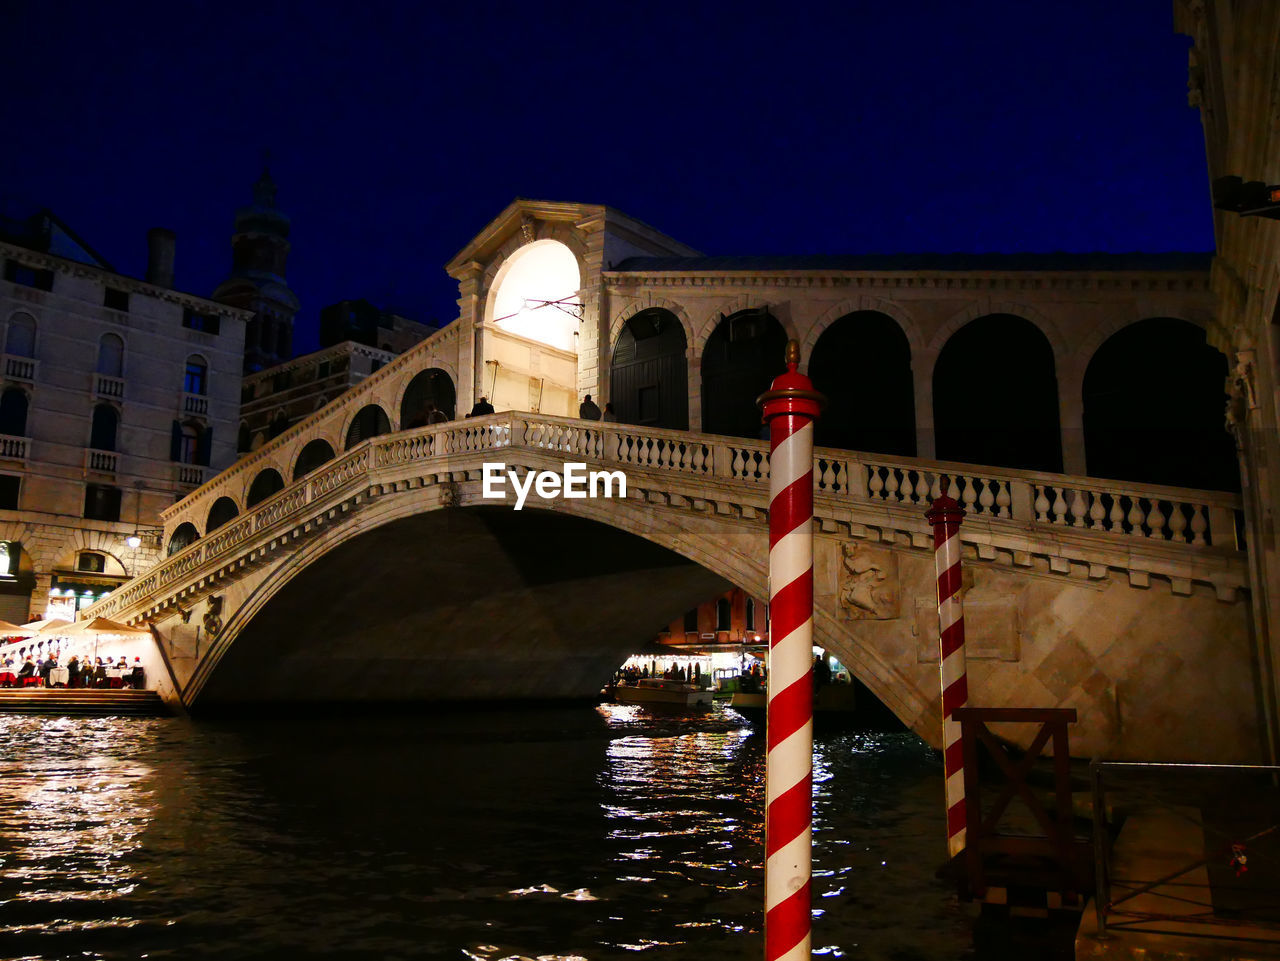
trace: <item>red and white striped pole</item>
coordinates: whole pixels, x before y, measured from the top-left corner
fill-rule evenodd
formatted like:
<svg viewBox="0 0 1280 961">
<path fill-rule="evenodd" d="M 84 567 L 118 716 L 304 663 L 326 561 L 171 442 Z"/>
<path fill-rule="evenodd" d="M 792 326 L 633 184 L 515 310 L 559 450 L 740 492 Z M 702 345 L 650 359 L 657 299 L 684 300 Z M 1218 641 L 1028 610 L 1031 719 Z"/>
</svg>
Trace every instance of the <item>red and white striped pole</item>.
<svg viewBox="0 0 1280 961">
<path fill-rule="evenodd" d="M 961 557 L 959 527 L 966 513 L 958 502 L 948 496 L 949 480 L 944 477 L 941 481 L 941 496 L 934 500 L 925 515 L 933 527 L 940 635 L 940 667 L 942 702 L 945 791 L 949 856 L 953 858 L 964 850 L 966 842 L 966 812 L 960 723 L 953 719 L 954 710 L 965 705 L 968 698 L 964 642 L 965 638 L 961 589 Z"/>
<path fill-rule="evenodd" d="M 811 921 L 813 553 L 813 424 L 824 402 L 808 378 L 798 373 L 799 344 L 791 340 L 786 347 L 787 369 L 758 400 L 770 432 L 770 637 L 767 718 L 766 788 L 765 961 L 810 959 Z"/>
</svg>

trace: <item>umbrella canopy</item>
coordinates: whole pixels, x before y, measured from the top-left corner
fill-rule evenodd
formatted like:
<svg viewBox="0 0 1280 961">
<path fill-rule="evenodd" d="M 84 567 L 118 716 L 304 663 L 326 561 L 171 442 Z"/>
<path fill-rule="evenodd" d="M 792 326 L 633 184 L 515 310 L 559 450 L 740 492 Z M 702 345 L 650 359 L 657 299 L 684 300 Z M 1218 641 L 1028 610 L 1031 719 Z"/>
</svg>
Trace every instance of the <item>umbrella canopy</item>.
<svg viewBox="0 0 1280 961">
<path fill-rule="evenodd" d="M 53 619 L 46 621 L 35 621 L 22 625 L 20 629 L 29 636 L 54 634 L 59 633 L 61 629 L 70 625 L 70 621 L 59 619 Z"/>
<path fill-rule="evenodd" d="M 35 631 L 27 627 L 16 625 L 4 620 L 0 619 L 0 637 L 25 636 L 30 636 Z"/>
<path fill-rule="evenodd" d="M 81 636 L 92 636 L 96 638 L 119 637 L 151 636 L 151 632 L 145 628 L 136 628 L 102 617 L 96 617 L 91 620 L 78 622 L 58 632 L 67 637 Z"/>
</svg>

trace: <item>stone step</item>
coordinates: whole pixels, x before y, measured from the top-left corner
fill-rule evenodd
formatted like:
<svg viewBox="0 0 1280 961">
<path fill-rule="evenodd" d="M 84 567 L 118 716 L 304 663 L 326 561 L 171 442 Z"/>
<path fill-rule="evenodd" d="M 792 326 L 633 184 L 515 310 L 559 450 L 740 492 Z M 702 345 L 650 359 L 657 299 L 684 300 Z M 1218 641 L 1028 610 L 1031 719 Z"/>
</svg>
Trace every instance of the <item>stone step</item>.
<svg viewBox="0 0 1280 961">
<path fill-rule="evenodd" d="M 29 689 L 0 689 L 0 714 L 27 714 L 81 716 L 164 716 L 171 713 L 159 695 L 153 691 L 95 690 Z"/>
</svg>

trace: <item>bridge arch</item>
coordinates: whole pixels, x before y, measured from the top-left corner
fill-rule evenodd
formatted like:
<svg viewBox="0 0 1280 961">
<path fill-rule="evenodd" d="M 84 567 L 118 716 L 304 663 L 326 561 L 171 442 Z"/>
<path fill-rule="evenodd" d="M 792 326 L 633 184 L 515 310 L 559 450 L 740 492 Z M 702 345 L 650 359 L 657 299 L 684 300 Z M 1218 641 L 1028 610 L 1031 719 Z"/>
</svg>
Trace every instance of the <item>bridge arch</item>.
<svg viewBox="0 0 1280 961">
<path fill-rule="evenodd" d="M 331 444 L 323 438 L 317 438 L 308 442 L 300 451 L 295 461 L 292 477 L 295 482 L 334 458 L 335 452 Z"/>
<path fill-rule="evenodd" d="M 416 373 L 402 391 L 399 409 L 399 430 L 427 425 L 427 404 L 432 405 L 445 414 L 448 420 L 456 420 L 456 390 L 452 379 L 447 372 L 436 367 L 429 367 Z"/>
<path fill-rule="evenodd" d="M 358 410 L 346 424 L 344 450 L 348 450 L 364 440 L 390 432 L 390 421 L 383 407 L 377 403 L 370 403 Z"/>
<path fill-rule="evenodd" d="M 676 318 L 683 329 L 687 345 L 693 345 L 698 341 L 693 324 L 684 306 L 668 299 L 650 296 L 629 305 L 618 312 L 610 323 L 609 341 L 611 345 L 616 343 L 619 335 L 630 320 L 639 313 L 657 308 L 664 310 Z"/>
<path fill-rule="evenodd" d="M 214 645 L 183 691 L 187 704 L 197 703 L 214 670 L 256 617 L 301 574 L 344 544 L 390 528 L 398 521 L 412 521 L 424 514 L 453 534 L 461 522 L 488 512 L 509 521 L 529 517 L 594 522 L 601 528 L 661 547 L 697 565 L 679 567 L 676 580 L 682 590 L 692 590 L 700 600 L 719 595 L 729 583 L 759 597 L 767 592 L 767 532 L 763 526 L 747 525 L 728 538 L 691 538 L 679 518 L 652 513 L 640 500 L 560 500 L 551 508 L 528 508 L 519 514 L 504 507 L 444 508 L 441 500 L 424 496 L 417 489 L 379 499 L 362 511 L 357 537 L 341 525 L 334 525 L 292 551 L 235 605 Z M 902 682 L 899 671 L 870 646 L 851 643 L 848 627 L 822 608 L 815 612 L 815 642 L 835 653 L 902 722 L 935 739 L 932 704 Z M 573 552 L 593 580 L 599 573 L 598 556 L 625 557 L 629 551 Z M 653 592 L 642 592 L 642 612 L 633 620 L 647 639 L 653 626 Z M 607 634 L 613 621 L 608 611 L 600 612 L 597 593 L 592 595 L 590 621 Z M 439 534 L 424 538 L 415 528 L 400 530 L 407 543 L 435 542 Z M 568 627 L 580 620 L 554 600 L 548 602 Z M 667 596 L 673 619 L 692 604 Z M 349 569 L 351 558 L 341 555 L 331 558 L 335 573 Z M 546 584 L 546 565 L 536 564 L 539 591 Z M 403 565 L 416 584 L 421 584 L 422 569 Z M 370 550 L 380 557 L 389 553 L 371 541 Z M 627 650 L 605 669 L 606 674 L 631 651 Z M 385 608 L 385 603 L 370 601 L 368 608 Z M 397 608 L 394 616 L 398 621 L 405 613 Z M 311 597 L 304 581 L 298 588 Z M 472 579 L 481 590 L 486 582 Z M 296 610 L 288 602 L 282 610 Z M 523 634 L 512 641 L 523 644 Z"/>
<path fill-rule="evenodd" d="M 927 344 L 919 322 L 912 314 L 900 304 L 881 298 L 864 295 L 856 298 L 847 298 L 829 307 L 809 326 L 801 343 L 802 363 L 807 363 L 812 355 L 818 341 L 832 325 L 849 315 L 862 312 L 875 312 L 891 318 L 901 330 L 913 355 L 926 348 Z"/>
<path fill-rule="evenodd" d="M 933 367 L 933 390 L 936 455 L 941 460 L 1053 472 L 1062 471 L 1062 452 L 1055 352 L 1052 343 L 1036 323 L 1015 314 L 993 313 L 969 321 L 948 338 Z"/>
<path fill-rule="evenodd" d="M 1226 356 L 1206 342 L 1206 330 L 1182 319 L 1154 317 L 1130 323 L 1109 336 L 1089 358 L 1082 389 L 1086 461 L 1090 476 L 1201 489 L 1239 490 L 1239 471 L 1234 439 L 1224 427 Z"/>
<path fill-rule="evenodd" d="M 620 422 L 660 428 L 688 430 L 688 343 L 684 326 L 676 315 L 663 307 L 650 307 L 635 313 L 622 325 L 610 353 L 610 377 L 609 398 Z"/>
<path fill-rule="evenodd" d="M 223 496 L 218 498 L 210 508 L 205 529 L 206 534 L 222 526 L 239 515 L 239 508 L 235 501 L 230 496 Z"/>
<path fill-rule="evenodd" d="M 703 347 L 701 363 L 702 387 L 702 430 L 708 433 L 753 438 L 761 437 L 762 425 L 756 399 L 785 368 L 784 355 L 788 332 L 767 307 L 743 309 L 722 319 L 708 337 Z"/>
<path fill-rule="evenodd" d="M 284 488 L 285 484 L 281 475 L 276 469 L 268 467 L 262 470 L 256 475 L 250 485 L 245 498 L 245 504 L 246 508 L 254 506 L 270 497 Z"/>
<path fill-rule="evenodd" d="M 915 403 L 909 338 L 895 319 L 879 311 L 859 309 L 829 323 L 808 354 L 808 373 L 817 389 L 825 395 L 828 404 L 815 426 L 815 442 L 821 446 L 905 456 L 916 455 Z"/>
</svg>

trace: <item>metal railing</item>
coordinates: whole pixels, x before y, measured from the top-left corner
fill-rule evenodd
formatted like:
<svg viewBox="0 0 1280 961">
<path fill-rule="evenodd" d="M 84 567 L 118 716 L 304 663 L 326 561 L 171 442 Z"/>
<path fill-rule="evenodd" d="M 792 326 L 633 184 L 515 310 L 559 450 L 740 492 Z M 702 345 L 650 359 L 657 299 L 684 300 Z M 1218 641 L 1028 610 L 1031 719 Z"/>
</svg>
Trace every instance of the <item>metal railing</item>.
<svg viewBox="0 0 1280 961">
<path fill-rule="evenodd" d="M 1280 846 L 1273 852 L 1260 851 L 1257 843 L 1271 837 L 1280 842 L 1280 789 L 1276 788 L 1280 767 L 1260 765 L 1136 762 L 1093 761 L 1090 766 L 1093 822 L 1096 939 L 1108 939 L 1108 928 L 1191 937 L 1216 937 L 1273 942 L 1280 927 Z M 1152 811 L 1182 826 L 1184 839 L 1203 838 L 1196 855 L 1188 857 L 1171 843 L 1152 860 L 1154 877 L 1117 877 L 1115 869 L 1115 840 L 1107 817 L 1108 789 L 1114 798 L 1122 792 L 1129 805 L 1140 805 L 1142 813 L 1131 813 L 1129 817 L 1152 817 Z M 1209 816 L 1225 809 L 1248 811 L 1229 831 Z M 1231 781 L 1215 788 L 1194 779 L 1198 774 Z M 1129 775 L 1129 782 L 1123 788 L 1115 783 L 1118 775 Z M 1142 846 L 1146 852 L 1156 847 L 1149 838 Z"/>
</svg>

